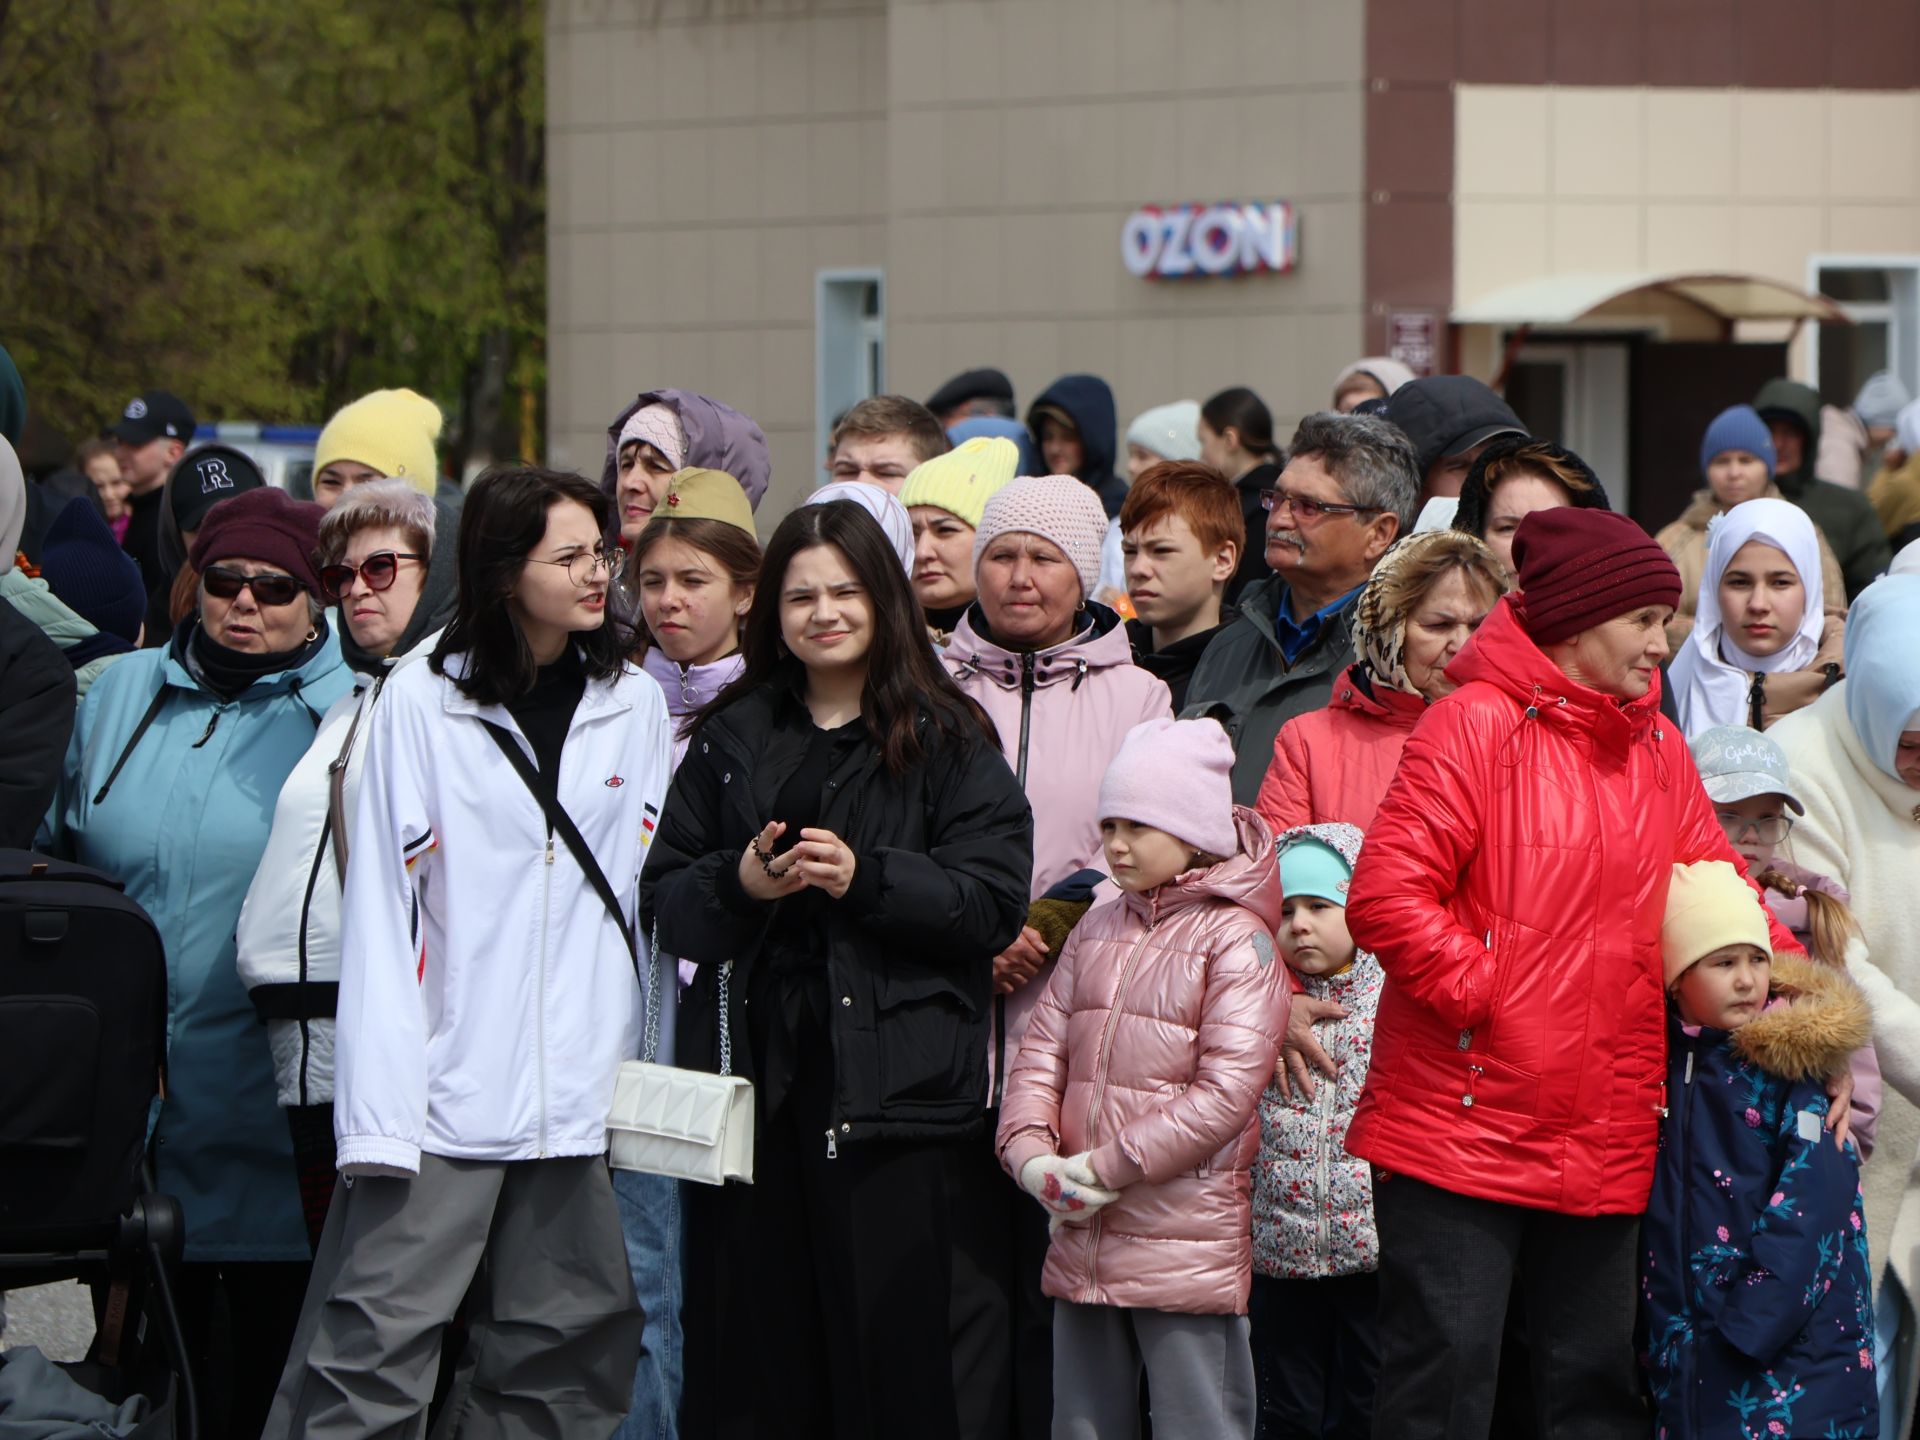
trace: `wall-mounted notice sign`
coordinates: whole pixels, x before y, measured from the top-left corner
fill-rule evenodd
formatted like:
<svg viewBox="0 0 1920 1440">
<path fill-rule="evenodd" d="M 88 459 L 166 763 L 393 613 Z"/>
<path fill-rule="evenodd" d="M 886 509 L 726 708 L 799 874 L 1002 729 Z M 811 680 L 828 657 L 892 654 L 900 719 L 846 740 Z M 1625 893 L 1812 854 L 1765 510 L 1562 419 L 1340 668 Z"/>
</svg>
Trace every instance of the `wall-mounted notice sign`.
<svg viewBox="0 0 1920 1440">
<path fill-rule="evenodd" d="M 1121 237 L 1124 262 L 1132 274 L 1145 278 L 1199 278 L 1263 272 L 1284 273 L 1293 270 L 1298 258 L 1297 218 L 1291 204 L 1276 201 L 1261 203 L 1215 203 L 1141 207 L 1126 220 Z"/>
</svg>

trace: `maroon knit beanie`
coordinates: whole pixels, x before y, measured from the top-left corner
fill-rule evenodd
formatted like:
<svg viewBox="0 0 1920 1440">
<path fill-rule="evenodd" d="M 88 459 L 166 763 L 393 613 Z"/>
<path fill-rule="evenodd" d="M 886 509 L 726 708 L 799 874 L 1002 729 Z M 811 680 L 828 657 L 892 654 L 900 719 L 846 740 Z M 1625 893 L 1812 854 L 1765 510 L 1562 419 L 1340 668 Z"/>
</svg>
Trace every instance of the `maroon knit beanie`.
<svg viewBox="0 0 1920 1440">
<path fill-rule="evenodd" d="M 1630 517 L 1605 510 L 1563 507 L 1529 513 L 1516 530 L 1512 550 L 1520 591 L 1516 606 L 1524 628 L 1537 645 L 1554 644 L 1646 604 L 1677 607 L 1682 593 L 1681 576 L 1663 549 Z"/>
<path fill-rule="evenodd" d="M 214 505 L 202 520 L 188 562 L 200 573 L 224 560 L 244 558 L 274 564 L 294 577 L 311 593 L 318 593 L 319 583 L 313 559 L 323 508 L 317 504 L 295 501 L 284 492 L 271 486 L 244 492 Z"/>
</svg>

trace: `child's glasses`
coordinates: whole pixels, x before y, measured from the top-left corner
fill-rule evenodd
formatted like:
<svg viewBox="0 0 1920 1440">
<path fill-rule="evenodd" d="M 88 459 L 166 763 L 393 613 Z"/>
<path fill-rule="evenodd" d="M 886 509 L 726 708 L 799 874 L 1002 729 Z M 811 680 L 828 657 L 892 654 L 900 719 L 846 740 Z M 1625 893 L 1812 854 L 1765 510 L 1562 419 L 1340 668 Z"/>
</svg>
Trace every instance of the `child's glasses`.
<svg viewBox="0 0 1920 1440">
<path fill-rule="evenodd" d="M 1752 834 L 1762 844 L 1777 845 L 1786 839 L 1794 823 L 1792 817 L 1782 814 L 1751 819 L 1732 812 L 1717 812 L 1716 818 L 1730 843 L 1738 844 Z"/>
</svg>

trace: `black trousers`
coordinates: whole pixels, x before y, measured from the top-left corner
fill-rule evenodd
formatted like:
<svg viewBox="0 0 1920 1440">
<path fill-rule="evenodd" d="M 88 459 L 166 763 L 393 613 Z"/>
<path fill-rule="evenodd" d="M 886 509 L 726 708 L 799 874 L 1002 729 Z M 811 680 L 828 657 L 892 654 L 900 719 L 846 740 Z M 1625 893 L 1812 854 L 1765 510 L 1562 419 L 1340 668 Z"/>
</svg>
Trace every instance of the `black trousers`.
<svg viewBox="0 0 1920 1440">
<path fill-rule="evenodd" d="M 962 1440 L 1048 1440 L 1053 1413 L 1053 1363 L 1052 1301 L 1041 1292 L 1040 1281 L 1049 1239 L 1046 1211 L 1006 1175 L 995 1156 L 991 1137 L 998 1115 L 989 1111 L 987 1137 L 955 1148 L 953 1156 L 953 1219 L 952 1366 Z"/>
<path fill-rule="evenodd" d="M 1379 1322 L 1382 1363 L 1373 1434 L 1386 1440 L 1486 1440 L 1491 1422 L 1508 1296 L 1517 1265 L 1524 1280 L 1538 1431 L 1543 1440 L 1645 1440 L 1652 1418 L 1641 1397 L 1633 1356 L 1639 1216 L 1575 1217 L 1462 1196 L 1401 1175 L 1374 1178 L 1374 1198 L 1381 1253 Z"/>
<path fill-rule="evenodd" d="M 833 1079 L 828 1034 L 803 1020 L 790 1041 L 791 1071 L 776 1113 L 756 1115 L 755 1183 L 698 1196 L 689 1210 L 684 1436 L 754 1436 L 769 1440 L 880 1440 L 902 1435 L 958 1440 L 949 1341 L 952 1157 L 959 1142 L 867 1141 L 826 1147 Z M 756 1074 L 765 1075 L 764 1054 L 756 1053 Z"/>
<path fill-rule="evenodd" d="M 191 1262 L 180 1264 L 175 1284 L 176 1298 L 201 1408 L 201 1435 L 207 1440 L 258 1440 L 293 1340 L 311 1269 L 310 1262 Z"/>
<path fill-rule="evenodd" d="M 1253 1277 L 1250 1301 L 1251 1340 L 1258 1398 L 1258 1440 L 1365 1440 L 1371 1433 L 1379 1360 L 1376 1314 L 1379 1286 L 1376 1273 L 1310 1279 Z"/>
</svg>

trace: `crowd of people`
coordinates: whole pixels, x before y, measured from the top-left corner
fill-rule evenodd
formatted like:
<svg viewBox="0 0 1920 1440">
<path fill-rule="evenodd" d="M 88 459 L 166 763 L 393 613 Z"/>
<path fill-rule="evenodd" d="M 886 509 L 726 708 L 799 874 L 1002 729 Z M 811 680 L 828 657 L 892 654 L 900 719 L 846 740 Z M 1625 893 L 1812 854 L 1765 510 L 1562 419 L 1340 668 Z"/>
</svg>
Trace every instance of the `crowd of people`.
<svg viewBox="0 0 1920 1440">
<path fill-rule="evenodd" d="M 712 396 L 653 388 L 612 417 L 598 477 L 515 463 L 454 486 L 436 460 L 440 412 L 412 391 L 379 391 L 341 409 L 320 434 L 310 503 L 289 497 L 164 390 L 145 393 L 61 475 L 27 480 L 14 453 L 25 388 L 0 370 L 0 843 L 80 861 L 148 911 L 166 945 L 169 1049 L 150 1142 L 158 1186 L 184 1206 L 181 1313 L 212 1436 L 516 1435 L 956 1437 L 1802 1437 L 1906 1434 L 1920 1377 L 1920 777 L 1920 406 L 1880 375 L 1843 411 L 1785 379 L 1715 417 L 1700 440 L 1700 492 L 1657 537 L 1611 507 L 1609 480 L 1475 381 L 1367 358 L 1286 436 L 1251 388 L 1154 406 L 1121 431 L 1106 381 L 1064 375 L 1021 413 L 1004 373 L 968 371 L 927 401 L 876 395 L 837 420 L 822 485 L 784 517 L 759 514 L 772 467 L 761 427 Z M 705 1184 L 607 1159 L 614 1087 L 672 1071 L 751 1082 L 747 1183 Z"/>
</svg>

